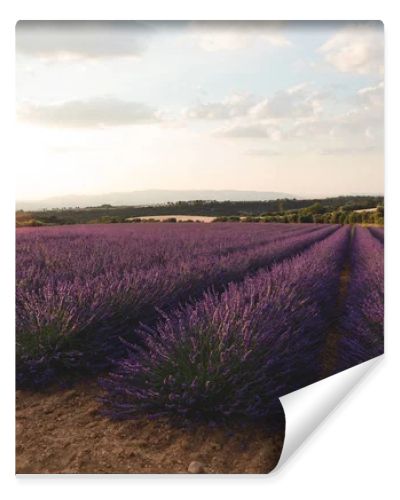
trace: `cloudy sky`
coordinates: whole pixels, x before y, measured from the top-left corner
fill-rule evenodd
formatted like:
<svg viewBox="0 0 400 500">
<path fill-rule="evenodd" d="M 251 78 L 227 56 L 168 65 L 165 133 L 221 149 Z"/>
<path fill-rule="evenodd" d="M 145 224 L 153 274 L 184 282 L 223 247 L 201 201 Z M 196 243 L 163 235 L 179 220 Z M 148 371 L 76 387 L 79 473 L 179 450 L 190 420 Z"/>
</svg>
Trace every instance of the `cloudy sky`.
<svg viewBox="0 0 400 500">
<path fill-rule="evenodd" d="M 17 199 L 36 199 L 63 194 L 90 194 L 147 189 L 232 189 L 277 191 L 301 195 L 328 195 L 383 192 L 383 107 L 384 85 L 383 28 L 380 23 L 274 23 L 46 22 L 25 22 L 16 24 L 16 55 L 17 115 L 19 135 Z"/>
</svg>

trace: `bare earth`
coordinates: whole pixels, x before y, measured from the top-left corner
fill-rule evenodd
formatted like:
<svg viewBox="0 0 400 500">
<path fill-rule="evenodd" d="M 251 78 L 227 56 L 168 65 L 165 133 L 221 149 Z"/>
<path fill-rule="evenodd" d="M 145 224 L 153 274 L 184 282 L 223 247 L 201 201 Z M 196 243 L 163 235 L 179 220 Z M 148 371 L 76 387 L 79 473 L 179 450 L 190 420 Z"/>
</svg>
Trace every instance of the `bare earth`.
<svg viewBox="0 0 400 500">
<path fill-rule="evenodd" d="M 17 391 L 16 406 L 16 473 L 186 473 L 192 461 L 203 462 L 206 473 L 266 473 L 273 469 L 279 458 L 283 443 L 283 434 L 277 433 L 271 435 L 264 426 L 250 425 L 246 427 L 233 426 L 215 429 L 207 426 L 197 426 L 191 429 L 174 427 L 166 421 L 150 421 L 146 420 L 114 422 L 99 415 L 96 399 L 100 391 L 94 382 L 87 382 L 69 390 L 60 390 L 45 394 Z"/>
</svg>

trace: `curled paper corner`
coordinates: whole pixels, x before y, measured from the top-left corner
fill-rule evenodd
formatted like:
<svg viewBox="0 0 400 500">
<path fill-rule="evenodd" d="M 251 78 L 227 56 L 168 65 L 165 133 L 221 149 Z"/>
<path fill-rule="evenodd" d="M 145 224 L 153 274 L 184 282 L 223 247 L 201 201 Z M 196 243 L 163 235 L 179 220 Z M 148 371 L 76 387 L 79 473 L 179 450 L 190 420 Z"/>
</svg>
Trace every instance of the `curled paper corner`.
<svg viewBox="0 0 400 500">
<path fill-rule="evenodd" d="M 383 359 L 383 355 L 377 357 L 303 388 L 283 396 L 279 398 L 285 414 L 286 425 L 284 443 L 279 461 L 273 472 L 278 472 L 293 454 L 300 448 L 302 444 L 360 381 L 370 371 Z"/>
</svg>

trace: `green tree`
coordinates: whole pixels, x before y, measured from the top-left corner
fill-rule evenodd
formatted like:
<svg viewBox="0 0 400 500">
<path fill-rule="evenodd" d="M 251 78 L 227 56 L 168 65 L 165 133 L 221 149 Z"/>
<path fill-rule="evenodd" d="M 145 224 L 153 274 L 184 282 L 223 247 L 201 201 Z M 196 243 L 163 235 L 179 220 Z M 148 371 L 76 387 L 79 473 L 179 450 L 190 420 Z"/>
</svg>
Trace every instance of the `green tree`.
<svg viewBox="0 0 400 500">
<path fill-rule="evenodd" d="M 313 221 L 313 216 L 310 214 L 305 214 L 299 213 L 298 218 L 298 222 L 301 223 L 312 223 Z"/>
</svg>

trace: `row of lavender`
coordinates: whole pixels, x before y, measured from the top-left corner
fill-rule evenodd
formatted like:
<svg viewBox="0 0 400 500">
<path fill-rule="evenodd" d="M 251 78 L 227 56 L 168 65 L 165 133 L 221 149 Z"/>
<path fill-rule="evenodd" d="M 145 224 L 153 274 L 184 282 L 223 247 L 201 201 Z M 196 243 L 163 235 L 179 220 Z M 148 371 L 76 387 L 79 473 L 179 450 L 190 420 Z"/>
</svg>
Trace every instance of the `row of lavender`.
<svg viewBox="0 0 400 500">
<path fill-rule="evenodd" d="M 339 368 L 344 369 L 355 365 L 382 354 L 384 349 L 384 255 L 383 238 L 383 231 L 372 227 L 369 231 L 363 228 L 357 227 L 354 232 L 351 256 L 351 274 L 344 314 L 341 323 L 342 339 L 340 345 Z"/>
<path fill-rule="evenodd" d="M 384 243 L 384 228 L 380 227 L 370 227 L 369 229 L 373 236 L 374 236 L 382 243 Z"/>
<path fill-rule="evenodd" d="M 123 335 L 131 341 L 137 341 L 132 334 L 139 321 L 153 321 L 158 309 L 169 310 L 182 301 L 193 299 L 210 286 L 221 286 L 233 281 L 242 279 L 245 275 L 294 255 L 337 230 L 336 226 L 313 226 L 300 228 L 289 225 L 272 225 L 267 229 L 260 230 L 258 225 L 251 225 L 240 233 L 236 229 L 218 225 L 214 228 L 184 225 L 177 229 L 172 225 L 154 225 L 152 232 L 139 226 L 123 226 L 114 227 L 54 228 L 19 231 L 17 237 L 17 286 L 16 309 L 17 341 L 17 382 L 19 386 L 33 386 L 46 384 L 67 373 L 85 371 L 94 372 L 109 366 L 110 358 L 117 358 L 124 353 L 119 337 Z"/>
<path fill-rule="evenodd" d="M 155 224 L 150 226 L 120 225 L 115 224 L 107 228 L 100 225 L 71 227 L 25 228 L 17 231 L 17 280 L 30 279 L 38 286 L 51 274 L 60 281 L 73 280 L 77 274 L 87 276 L 104 274 L 105 270 L 112 268 L 118 272 L 145 269 L 171 262 L 175 263 L 198 257 L 213 255 L 222 256 L 239 252 L 290 236 L 310 233 L 321 229 L 321 225 L 308 224 L 304 227 L 288 224 L 271 224 L 256 230 L 255 226 L 248 224 L 243 231 L 238 231 L 235 225 L 213 224 L 204 229 L 193 226 Z"/>
<path fill-rule="evenodd" d="M 254 248 L 262 244 L 294 234 L 301 234 L 317 230 L 319 226 L 310 224 L 302 228 L 294 225 L 276 224 L 267 225 L 259 231 L 254 231 L 254 226 L 248 224 L 241 233 L 233 223 L 225 227 L 221 224 L 208 226 L 206 232 L 203 225 L 195 225 L 187 226 L 171 224 L 167 227 L 163 224 L 145 225 L 109 225 L 36 228 L 25 228 L 17 231 L 17 283 L 27 281 L 31 288 L 38 288 L 48 281 L 50 276 L 60 282 L 73 281 L 76 276 L 90 278 L 103 274 L 108 270 L 118 273 L 130 273 L 136 270 L 145 271 L 155 266 L 162 266 L 168 262 L 178 266 L 195 256 L 202 257 L 215 254 L 221 256 Z"/>
<path fill-rule="evenodd" d="M 336 306 L 343 263 L 347 254 L 350 229 L 344 226 L 299 255 L 249 277 L 239 284 L 231 283 L 221 295 L 208 291 L 203 299 L 170 313 L 154 328 L 142 327 L 141 333 L 143 342 L 141 346 L 131 346 L 129 356 L 118 363 L 116 371 L 101 382 L 105 392 L 103 403 L 107 414 L 114 418 L 131 418 L 145 414 L 152 418 L 162 415 L 179 416 L 189 419 L 218 419 L 222 417 L 243 416 L 254 418 L 264 417 L 276 410 L 277 397 L 317 380 L 321 373 L 321 354 L 327 334 L 336 318 Z"/>
</svg>

